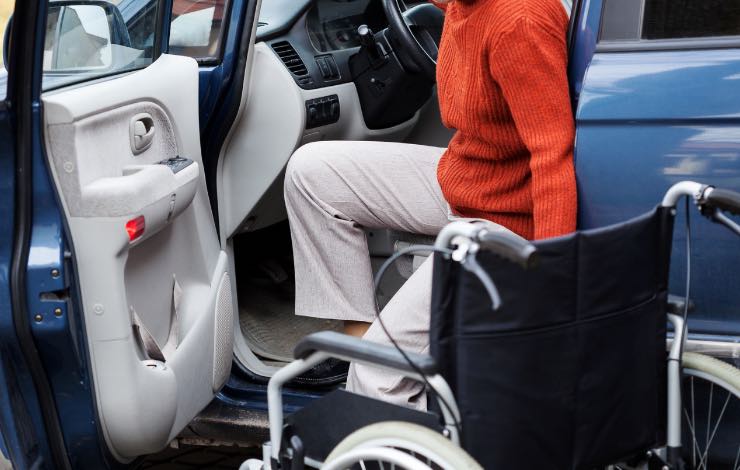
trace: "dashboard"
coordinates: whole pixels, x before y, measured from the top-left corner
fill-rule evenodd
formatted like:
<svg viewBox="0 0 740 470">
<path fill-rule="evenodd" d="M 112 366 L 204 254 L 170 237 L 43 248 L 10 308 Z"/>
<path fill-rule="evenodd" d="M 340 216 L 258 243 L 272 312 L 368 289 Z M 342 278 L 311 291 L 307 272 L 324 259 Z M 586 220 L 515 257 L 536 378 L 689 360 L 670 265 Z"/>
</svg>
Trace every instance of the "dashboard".
<svg viewBox="0 0 740 470">
<path fill-rule="evenodd" d="M 385 27 L 385 17 L 380 2 L 376 0 L 318 0 L 308 12 L 306 19 L 306 26 L 310 41 L 317 51 L 324 52 L 343 50 L 361 46 L 357 29 L 363 24 L 368 25 L 372 30 L 377 31 Z"/>
<path fill-rule="evenodd" d="M 352 89 L 357 96 L 358 104 L 356 111 L 364 121 L 364 128 L 371 130 L 389 129 L 409 121 L 432 94 L 433 83 L 421 74 L 410 73 L 402 62 L 403 56 L 396 54 L 390 42 L 392 37 L 388 32 L 388 24 L 382 0 L 263 0 L 259 17 L 256 42 L 265 44 L 283 64 L 305 97 L 304 112 L 306 119 L 306 131 L 336 125 L 347 111 L 347 98 L 342 98 L 334 87 L 353 84 Z M 358 27 L 366 24 L 375 34 L 374 40 L 380 45 L 375 48 L 375 55 L 381 50 L 382 56 L 372 56 L 372 48 L 362 48 Z M 314 90 L 321 90 L 321 94 L 306 93 Z"/>
<path fill-rule="evenodd" d="M 284 219 L 282 174 L 291 155 L 298 146 L 311 142 L 332 140 L 345 141 L 375 140 L 445 146 L 450 134 L 441 124 L 436 100 L 424 99 L 431 105 L 419 110 L 423 102 L 404 112 L 409 96 L 432 92 L 430 83 L 414 84 L 400 67 L 391 47 L 386 49 L 389 58 L 382 67 L 365 67 L 362 61 L 366 59 L 356 35 L 356 27 L 366 23 L 384 42 L 387 25 L 382 0 L 262 0 L 252 57 L 249 90 L 241 99 L 249 111 L 236 121 L 224 155 L 220 201 L 228 201 L 223 207 L 223 231 L 228 234 L 264 227 Z M 379 79 L 392 78 L 392 83 L 368 99 L 370 106 L 363 100 L 376 72 Z M 374 117 L 379 109 L 384 122 L 378 122 Z"/>
<path fill-rule="evenodd" d="M 321 88 L 352 82 L 349 59 L 359 51 L 360 41 L 357 31 L 360 25 L 368 25 L 375 33 L 388 27 L 381 0 L 263 0 L 260 12 L 256 40 L 265 43 L 272 48 L 285 64 L 299 87 L 305 90 Z"/>
<path fill-rule="evenodd" d="M 263 0 L 258 22 L 257 41 L 266 41 L 281 36 L 295 36 L 296 29 L 300 30 L 301 35 L 306 37 L 316 52 L 326 52 L 336 50 L 343 50 L 359 46 L 356 30 L 361 24 L 366 24 L 375 31 L 381 30 L 387 26 L 381 0 Z"/>
</svg>

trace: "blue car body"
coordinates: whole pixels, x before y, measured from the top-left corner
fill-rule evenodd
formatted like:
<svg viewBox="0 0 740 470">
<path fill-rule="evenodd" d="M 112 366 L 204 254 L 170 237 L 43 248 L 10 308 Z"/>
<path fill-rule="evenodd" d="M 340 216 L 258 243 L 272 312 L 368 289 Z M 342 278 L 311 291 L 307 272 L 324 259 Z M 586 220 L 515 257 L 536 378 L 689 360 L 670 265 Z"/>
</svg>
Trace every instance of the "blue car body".
<svg viewBox="0 0 740 470">
<path fill-rule="evenodd" d="M 573 67 L 581 67 L 573 73 L 577 90 L 577 109 L 576 170 L 578 179 L 580 227 L 591 228 L 619 222 L 648 210 L 659 202 L 666 188 L 681 180 L 694 180 L 720 187 L 740 189 L 740 100 L 737 89 L 740 72 L 740 48 L 713 46 L 711 42 L 678 42 L 659 48 L 636 48 L 631 44 L 597 45 L 594 40 L 597 36 L 602 0 L 584 3 L 580 16 L 585 26 L 577 31 Z M 691 224 L 693 231 L 692 300 L 697 304 L 690 318 L 690 330 L 694 334 L 730 336 L 737 342 L 740 335 L 740 292 L 737 279 L 740 256 L 736 238 L 727 229 L 695 216 Z M 683 295 L 686 257 L 684 222 L 678 219 L 671 273 L 673 295 Z"/>
<path fill-rule="evenodd" d="M 740 48 L 725 47 L 683 48 L 680 43 L 657 51 L 598 44 L 604 0 L 586 0 L 574 3 L 570 66 L 571 90 L 576 111 L 577 137 L 575 154 L 579 191 L 579 224 L 584 229 L 618 222 L 651 209 L 674 181 L 691 179 L 737 190 L 740 186 L 740 94 L 736 93 L 740 72 Z M 56 411 L 68 457 L 73 468 L 119 467 L 107 452 L 96 421 L 93 388 L 84 350 L 84 333 L 75 303 L 77 289 L 65 234 L 64 221 L 42 152 L 39 96 L 31 96 L 29 104 L 34 133 L 29 148 L 33 182 L 33 220 L 28 259 L 25 267 L 27 318 Z M 19 469 L 55 461 L 48 441 L 49 419 L 38 377 L 34 378 L 25 365 L 27 355 L 18 337 L 18 319 L 14 316 L 11 279 L 17 233 L 14 229 L 17 206 L 17 111 L 8 104 L 15 100 L 12 71 L 8 95 L 0 110 L 0 186 L 0 304 L 0 451 Z M 724 230 L 696 217 L 692 219 L 694 255 L 692 297 L 696 304 L 689 327 L 695 335 L 740 343 L 740 291 L 737 280 L 740 258 L 737 240 Z M 233 0 L 221 61 L 201 64 L 200 99 L 201 126 L 204 155 L 218 154 L 218 141 L 229 112 L 225 104 L 239 92 L 232 79 L 240 64 L 239 47 L 250 1 Z M 235 365 L 232 376 L 216 399 L 230 408 L 266 410 L 266 386 L 252 380 Z M 679 220 L 672 274 L 674 294 L 683 295 L 684 237 Z M 296 390 L 287 394 L 286 402 L 289 412 L 319 395 L 313 392 Z M 126 22 L 134 21 L 143 1 L 123 0 L 120 9 Z M 37 312 L 53 312 L 57 307 L 65 313 L 42 322 L 33 321 Z M 67 292 L 69 296 L 44 295 L 53 292 Z"/>
</svg>

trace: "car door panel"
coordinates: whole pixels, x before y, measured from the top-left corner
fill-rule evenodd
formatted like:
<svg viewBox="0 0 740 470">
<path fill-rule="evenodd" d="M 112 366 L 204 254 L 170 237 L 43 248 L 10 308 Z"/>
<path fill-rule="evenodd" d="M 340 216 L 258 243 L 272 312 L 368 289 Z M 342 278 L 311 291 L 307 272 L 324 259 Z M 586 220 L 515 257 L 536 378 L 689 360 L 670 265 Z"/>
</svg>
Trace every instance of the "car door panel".
<svg viewBox="0 0 740 470">
<path fill-rule="evenodd" d="M 740 73 L 740 49 L 681 49 L 680 45 L 672 44 L 673 50 L 655 50 L 641 49 L 616 51 L 617 45 L 598 49 L 586 73 L 580 97 L 577 118 L 576 168 L 579 182 L 581 227 L 588 228 L 615 223 L 648 210 L 659 202 L 667 188 L 680 180 L 693 180 L 731 189 L 740 188 L 740 155 L 737 142 L 740 131 L 740 102 L 737 98 L 737 78 Z M 737 306 L 740 299 L 734 278 L 721 272 L 740 263 L 735 237 L 727 230 L 700 217 L 693 216 L 693 256 L 692 277 L 694 284 L 691 295 L 696 307 L 690 318 L 691 332 L 710 334 L 740 334 Z M 685 232 L 678 228 L 675 238 L 671 277 L 671 293 L 683 295 L 686 264 Z M 676 227 L 684 226 L 680 219 Z"/>
<path fill-rule="evenodd" d="M 78 274 L 98 412 L 102 430 L 114 455 L 122 462 L 163 448 L 211 399 L 229 376 L 232 352 L 233 301 L 227 259 L 219 244 L 207 196 L 200 149 L 198 101 L 198 65 L 192 58 L 163 55 L 148 68 L 115 78 L 48 93 L 43 96 L 45 141 L 50 165 L 68 223 Z M 154 132 L 150 147 L 140 152 L 132 148 L 132 122 L 149 115 Z M 157 162 L 179 155 L 194 162 L 177 173 Z M 131 241 L 126 223 L 144 216 L 144 234 Z M 165 360 L 153 360 L 152 341 Z"/>
</svg>

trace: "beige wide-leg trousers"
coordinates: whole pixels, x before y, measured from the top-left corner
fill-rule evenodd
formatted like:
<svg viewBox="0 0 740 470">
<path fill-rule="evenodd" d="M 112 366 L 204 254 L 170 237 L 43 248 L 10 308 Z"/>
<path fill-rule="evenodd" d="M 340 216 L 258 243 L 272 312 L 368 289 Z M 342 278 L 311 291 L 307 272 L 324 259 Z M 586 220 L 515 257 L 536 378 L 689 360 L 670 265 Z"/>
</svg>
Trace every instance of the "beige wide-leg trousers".
<svg viewBox="0 0 740 470">
<path fill-rule="evenodd" d="M 449 209 L 437 181 L 436 167 L 445 149 L 407 144 L 375 142 L 320 142 L 306 145 L 297 150 L 288 164 L 285 182 L 285 197 L 291 230 L 296 278 L 296 314 L 313 317 L 373 322 L 364 339 L 385 344 L 391 344 L 377 322 L 370 260 L 364 228 L 391 229 L 419 234 L 436 235 L 451 219 Z M 394 296 L 381 313 L 385 325 L 401 347 L 409 351 L 424 352 L 428 351 L 432 268 L 430 256 Z M 427 401 L 422 386 L 397 374 L 368 366 L 352 364 L 347 383 L 348 390 L 394 403 L 424 409 Z"/>
</svg>

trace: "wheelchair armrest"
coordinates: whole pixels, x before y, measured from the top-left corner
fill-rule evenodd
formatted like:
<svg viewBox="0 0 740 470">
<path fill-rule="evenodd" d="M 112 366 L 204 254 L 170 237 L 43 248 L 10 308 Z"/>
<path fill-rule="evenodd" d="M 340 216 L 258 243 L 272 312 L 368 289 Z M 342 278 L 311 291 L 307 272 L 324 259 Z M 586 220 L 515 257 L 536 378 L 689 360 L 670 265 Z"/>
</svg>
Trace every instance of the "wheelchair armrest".
<svg viewBox="0 0 740 470">
<path fill-rule="evenodd" d="M 316 352 L 323 352 L 343 358 L 371 364 L 379 365 L 406 372 L 417 372 L 414 368 L 408 363 L 400 352 L 393 347 L 379 344 L 336 332 L 330 331 L 325 331 L 311 334 L 303 338 L 296 346 L 294 350 L 294 356 L 298 359 L 303 359 Z M 406 354 L 422 373 L 429 375 L 433 375 L 437 373 L 436 363 L 431 356 L 416 353 L 406 352 Z"/>
<path fill-rule="evenodd" d="M 685 297 L 669 294 L 668 296 L 667 313 L 679 315 L 683 315 L 685 310 L 686 302 Z M 695 310 L 695 305 L 693 301 L 689 299 L 688 311 L 691 312 Z"/>
</svg>

